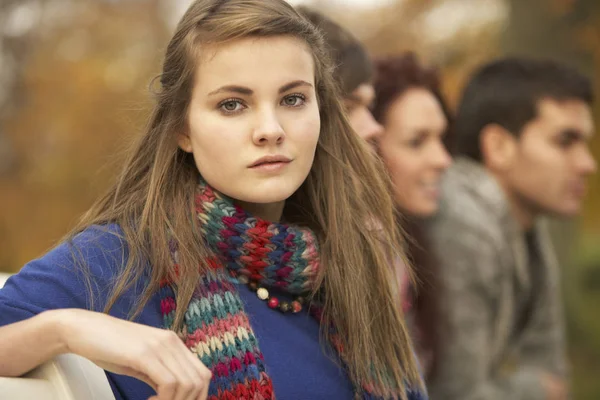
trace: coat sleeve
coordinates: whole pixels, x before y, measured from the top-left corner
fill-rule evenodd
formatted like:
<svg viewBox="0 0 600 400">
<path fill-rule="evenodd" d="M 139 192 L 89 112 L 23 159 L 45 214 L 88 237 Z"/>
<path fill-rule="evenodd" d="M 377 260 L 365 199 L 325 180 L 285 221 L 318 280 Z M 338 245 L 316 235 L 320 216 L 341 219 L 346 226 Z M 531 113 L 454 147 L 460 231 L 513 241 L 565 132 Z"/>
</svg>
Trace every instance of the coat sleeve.
<svg viewBox="0 0 600 400">
<path fill-rule="evenodd" d="M 544 267 L 539 274 L 531 279 L 542 279 L 538 297 L 535 301 L 531 317 L 524 329 L 520 344 L 519 353 L 521 364 L 542 369 L 549 373 L 566 379 L 568 374 L 565 350 L 565 331 L 558 264 L 547 232 L 544 225 L 539 232 L 539 245 Z"/>
<path fill-rule="evenodd" d="M 430 233 L 433 247 L 439 260 L 440 286 L 440 315 L 439 334 L 441 342 L 439 353 L 436 357 L 436 369 L 429 384 L 431 400 L 505 400 L 542 400 L 546 397 L 539 378 L 539 369 L 524 367 L 502 376 L 493 374 L 496 369 L 492 359 L 492 354 L 495 320 L 495 306 L 500 283 L 498 277 L 502 267 L 502 262 L 497 244 L 492 240 L 492 236 L 480 227 L 468 226 L 450 218 L 439 219 L 431 226 Z"/>
</svg>

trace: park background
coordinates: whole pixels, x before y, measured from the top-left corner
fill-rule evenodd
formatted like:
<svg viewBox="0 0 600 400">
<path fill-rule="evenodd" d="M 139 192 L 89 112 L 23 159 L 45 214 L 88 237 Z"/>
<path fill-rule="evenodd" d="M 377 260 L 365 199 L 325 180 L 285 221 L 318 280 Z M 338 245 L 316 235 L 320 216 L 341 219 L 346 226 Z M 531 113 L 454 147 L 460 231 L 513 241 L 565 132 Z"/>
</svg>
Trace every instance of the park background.
<svg viewBox="0 0 600 400">
<path fill-rule="evenodd" d="M 151 104 L 150 81 L 159 72 L 161 56 L 176 22 L 189 4 L 190 0 L 0 0 L 0 272 L 15 272 L 28 261 L 43 254 L 62 237 L 114 178 L 119 168 L 124 148 L 141 129 Z M 480 64 L 499 56 L 516 55 L 554 58 L 569 63 L 595 79 L 600 71 L 600 0 L 295 0 L 293 4 L 305 3 L 324 12 L 354 32 L 375 57 L 410 50 L 417 52 L 425 62 L 437 65 L 442 73 L 444 92 L 454 106 L 470 73 Z M 597 308 L 600 304 L 600 175 L 591 179 L 590 191 L 582 216 L 575 221 L 554 223 L 554 236 L 561 260 L 574 396 L 576 400 L 600 399 L 600 320 Z M 593 153 L 600 160 L 600 139 L 596 136 L 592 143 Z M 596 123 L 600 125 L 600 105 L 599 101 L 595 108 Z M 595 80 L 595 92 L 600 97 L 600 79 Z"/>
</svg>

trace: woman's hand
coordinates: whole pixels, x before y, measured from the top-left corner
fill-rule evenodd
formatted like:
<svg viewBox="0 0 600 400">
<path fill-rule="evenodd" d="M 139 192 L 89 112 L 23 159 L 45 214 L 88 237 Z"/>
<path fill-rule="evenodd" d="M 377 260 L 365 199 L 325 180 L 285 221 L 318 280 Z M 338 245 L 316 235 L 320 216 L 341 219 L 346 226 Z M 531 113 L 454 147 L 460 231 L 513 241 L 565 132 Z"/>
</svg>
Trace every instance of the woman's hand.
<svg viewBox="0 0 600 400">
<path fill-rule="evenodd" d="M 158 394 L 150 399 L 155 400 L 206 400 L 212 374 L 208 368 L 191 352 L 174 332 L 126 321 L 103 314 L 84 310 L 70 309 L 55 311 L 60 328 L 59 336 L 63 340 L 68 352 L 74 353 L 91 360 L 105 370 L 134 377 L 145 382 L 155 389 Z"/>
</svg>

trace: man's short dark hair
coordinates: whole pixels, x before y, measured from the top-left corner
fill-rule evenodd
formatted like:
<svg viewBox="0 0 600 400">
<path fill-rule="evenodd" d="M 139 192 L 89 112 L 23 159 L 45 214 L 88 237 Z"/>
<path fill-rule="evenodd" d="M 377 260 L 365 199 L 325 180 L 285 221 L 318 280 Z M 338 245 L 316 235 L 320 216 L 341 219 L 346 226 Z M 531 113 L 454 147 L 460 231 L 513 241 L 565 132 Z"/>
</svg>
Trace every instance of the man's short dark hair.
<svg viewBox="0 0 600 400">
<path fill-rule="evenodd" d="M 477 161 L 483 161 L 480 145 L 480 136 L 483 129 L 490 124 L 498 124 L 516 136 L 520 135 L 525 125 L 536 117 L 538 112 L 538 102 L 546 98 L 558 101 L 579 100 L 591 105 L 593 101 L 593 92 L 590 80 L 574 69 L 556 61 L 521 58 L 504 58 L 485 65 L 475 72 L 465 89 L 457 111 L 455 122 L 454 154 L 466 156 Z"/>
</svg>

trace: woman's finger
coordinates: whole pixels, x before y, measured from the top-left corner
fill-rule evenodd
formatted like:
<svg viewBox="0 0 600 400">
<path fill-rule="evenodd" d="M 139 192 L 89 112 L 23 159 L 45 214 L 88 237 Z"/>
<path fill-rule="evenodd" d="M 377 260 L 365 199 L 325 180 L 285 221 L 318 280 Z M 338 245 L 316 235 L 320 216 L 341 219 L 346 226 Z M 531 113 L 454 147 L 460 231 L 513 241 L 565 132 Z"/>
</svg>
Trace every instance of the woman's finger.
<svg viewBox="0 0 600 400">
<path fill-rule="evenodd" d="M 208 393 L 210 381 L 210 379 L 203 388 L 197 400 L 207 400 L 208 398 Z"/>
<path fill-rule="evenodd" d="M 165 342 L 164 347 L 160 350 L 159 355 L 163 364 L 169 368 L 176 378 L 177 384 L 173 400 L 196 400 L 201 388 L 202 382 L 196 376 L 193 366 L 190 364 L 188 356 L 189 351 L 178 337 L 174 334 L 169 334 Z"/>
<path fill-rule="evenodd" d="M 187 348 L 183 342 L 180 343 L 186 350 L 184 353 L 188 361 L 188 365 L 190 365 L 194 372 L 195 377 L 201 381 L 204 385 L 209 386 L 212 376 L 211 371 L 199 360 L 198 356 Z"/>
<path fill-rule="evenodd" d="M 152 354 L 152 355 L 140 359 L 139 373 L 141 373 L 149 377 L 150 381 L 156 385 L 155 392 L 156 390 L 158 399 L 163 400 L 174 400 L 177 385 L 177 381 L 176 378 L 170 370 L 164 365 L 160 359 Z"/>
</svg>

